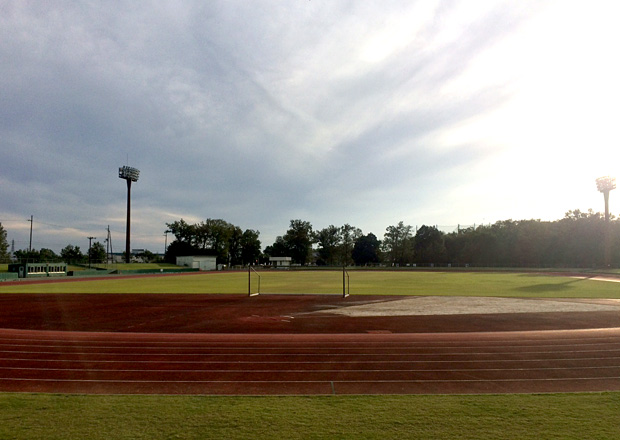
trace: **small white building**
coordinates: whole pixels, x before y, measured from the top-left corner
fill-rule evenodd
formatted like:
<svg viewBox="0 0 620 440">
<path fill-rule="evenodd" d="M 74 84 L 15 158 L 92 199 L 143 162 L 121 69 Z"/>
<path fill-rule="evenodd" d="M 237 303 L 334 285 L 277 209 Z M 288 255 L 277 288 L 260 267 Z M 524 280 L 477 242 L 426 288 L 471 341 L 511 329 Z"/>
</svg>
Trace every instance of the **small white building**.
<svg viewBox="0 0 620 440">
<path fill-rule="evenodd" d="M 290 257 L 270 257 L 269 260 L 271 265 L 276 268 L 289 268 L 291 265 L 292 258 Z"/>
<path fill-rule="evenodd" d="M 179 266 L 188 267 L 206 271 L 209 270 L 217 270 L 216 261 L 216 256 L 176 256 L 176 265 Z"/>
</svg>

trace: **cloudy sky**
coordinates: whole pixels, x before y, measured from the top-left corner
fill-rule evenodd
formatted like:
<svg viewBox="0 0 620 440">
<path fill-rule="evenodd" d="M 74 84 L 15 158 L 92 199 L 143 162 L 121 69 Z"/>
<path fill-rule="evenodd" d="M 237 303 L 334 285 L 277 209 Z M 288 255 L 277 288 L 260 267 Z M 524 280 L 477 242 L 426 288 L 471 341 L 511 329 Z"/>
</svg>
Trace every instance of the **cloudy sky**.
<svg viewBox="0 0 620 440">
<path fill-rule="evenodd" d="M 118 167 L 128 165 L 141 169 L 140 180 L 132 186 L 132 247 L 163 252 L 165 224 L 182 218 L 191 223 L 218 217 L 246 229 L 259 229 L 264 247 L 286 232 L 291 219 L 309 220 L 316 229 L 349 223 L 382 238 L 386 227 L 402 221 L 412 225 L 433 224 L 448 232 L 457 227 L 509 219 L 559 220 L 570 209 L 603 211 L 603 197 L 596 191 L 595 178 L 605 175 L 620 176 L 620 133 L 618 126 L 620 94 L 619 3 L 603 0 L 577 1 L 286 0 L 224 1 L 0 1 L 0 221 L 19 250 L 29 246 L 30 215 L 33 219 L 33 247 L 59 250 L 70 243 L 87 249 L 89 235 L 102 242 L 110 225 L 114 250 L 124 250 L 127 186 L 118 176 Z M 611 212 L 620 213 L 620 194 L 611 193 Z"/>
</svg>

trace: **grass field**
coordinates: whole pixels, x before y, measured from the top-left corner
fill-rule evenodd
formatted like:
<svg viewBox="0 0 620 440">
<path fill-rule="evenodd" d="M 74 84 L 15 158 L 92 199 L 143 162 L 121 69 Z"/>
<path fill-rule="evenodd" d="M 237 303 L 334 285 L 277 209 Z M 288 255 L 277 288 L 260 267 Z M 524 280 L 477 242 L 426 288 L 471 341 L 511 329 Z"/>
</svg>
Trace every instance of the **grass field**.
<svg viewBox="0 0 620 440">
<path fill-rule="evenodd" d="M 473 296 L 598 298 L 620 298 L 620 284 L 608 282 L 559 276 L 547 276 L 535 273 L 442 272 L 391 271 L 349 271 L 350 294 L 440 295 Z M 224 272 L 184 275 L 134 278 L 112 277 L 106 280 L 84 280 L 59 283 L 7 285 L 0 284 L 0 292 L 29 293 L 230 293 L 248 294 L 248 272 Z M 261 293 L 321 293 L 342 294 L 342 271 L 264 271 L 260 272 Z M 252 273 L 252 291 L 257 289 L 258 277 Z"/>
<path fill-rule="evenodd" d="M 0 439 L 264 439 L 271 438 L 294 439 L 399 439 L 412 438 L 435 439 L 496 439 L 500 438 L 527 439 L 620 439 L 620 393 L 587 394 L 438 396 L 266 397 L 92 396 L 37 395 L 0 394 Z"/>
<path fill-rule="evenodd" d="M 133 396 L 98 396 L 0 393 L 0 438 L 15 439 L 182 439 L 207 438 L 250 439 L 254 438 L 321 439 L 355 438 L 364 439 L 434 438 L 439 439 L 517 438 L 522 439 L 605 439 L 620 438 L 620 393 L 557 394 L 539 395 L 291 397 Z M 540 297 L 585 297 L 620 298 L 620 284 L 528 273 L 401 272 L 350 271 L 351 294 L 456 295 Z M 185 293 L 247 293 L 248 275 L 245 271 L 143 278 L 113 278 L 103 281 L 86 281 L 46 284 L 0 285 L 0 292 Z M 266 292 L 342 293 L 342 273 L 337 271 L 287 272 L 261 272 L 261 291 Z"/>
</svg>

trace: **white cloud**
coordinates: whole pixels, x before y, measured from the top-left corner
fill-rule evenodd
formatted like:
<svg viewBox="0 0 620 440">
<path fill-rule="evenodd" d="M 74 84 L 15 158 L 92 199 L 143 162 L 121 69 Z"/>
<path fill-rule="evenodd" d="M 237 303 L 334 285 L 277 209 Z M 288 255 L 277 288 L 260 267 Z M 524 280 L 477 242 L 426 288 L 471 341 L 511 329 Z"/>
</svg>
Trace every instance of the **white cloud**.
<svg viewBox="0 0 620 440">
<path fill-rule="evenodd" d="M 596 207 L 599 201 L 593 183 L 598 174 L 617 173 L 618 154 L 613 110 L 619 96 L 614 44 L 618 39 L 612 4 L 596 1 L 585 9 L 580 2 L 322 2 L 260 2 L 118 2 L 113 9 L 104 2 L 4 3 L 0 22 L 0 143 L 4 155 L 0 165 L 0 219 L 20 249 L 27 240 L 28 216 L 34 214 L 39 225 L 35 247 L 60 248 L 69 243 L 83 244 L 87 235 L 101 236 L 109 223 L 115 234 L 124 234 L 125 185 L 116 176 L 118 167 L 127 163 L 143 171 L 132 192 L 135 247 L 161 249 L 166 222 L 183 218 L 191 222 L 217 217 L 261 232 L 264 246 L 285 232 L 291 218 L 303 218 L 316 228 L 348 222 L 380 237 L 388 225 L 397 223 L 450 225 L 516 218 L 558 218 L 568 209 Z M 559 187 L 553 202 L 541 188 Z"/>
</svg>

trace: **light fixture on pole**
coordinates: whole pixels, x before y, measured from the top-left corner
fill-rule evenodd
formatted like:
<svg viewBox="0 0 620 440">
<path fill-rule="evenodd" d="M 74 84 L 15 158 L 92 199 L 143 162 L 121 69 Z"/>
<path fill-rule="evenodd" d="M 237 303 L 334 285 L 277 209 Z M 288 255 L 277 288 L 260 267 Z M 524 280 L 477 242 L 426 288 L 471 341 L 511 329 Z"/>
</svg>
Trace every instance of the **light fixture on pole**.
<svg viewBox="0 0 620 440">
<path fill-rule="evenodd" d="M 164 232 L 165 240 L 164 255 L 164 257 L 167 251 L 167 234 L 172 232 L 171 230 L 167 230 Z"/>
<path fill-rule="evenodd" d="M 127 166 L 119 167 L 119 178 L 125 179 L 127 182 L 127 211 L 126 234 L 126 263 L 130 263 L 130 223 L 131 201 L 131 182 L 137 182 L 140 172 L 138 169 L 131 167 Z"/>
<path fill-rule="evenodd" d="M 600 177 L 596 179 L 597 187 L 598 191 L 604 193 L 605 207 L 605 220 L 609 222 L 609 192 L 616 188 L 616 179 L 609 176 L 603 176 L 605 177 Z"/>
<path fill-rule="evenodd" d="M 616 178 L 608 176 L 596 178 L 597 187 L 598 191 L 604 193 L 605 209 L 605 214 L 604 259 L 604 263 L 606 267 L 610 267 L 611 257 L 610 226 L 609 219 L 610 221 L 609 206 L 609 191 L 616 189 Z"/>
</svg>

